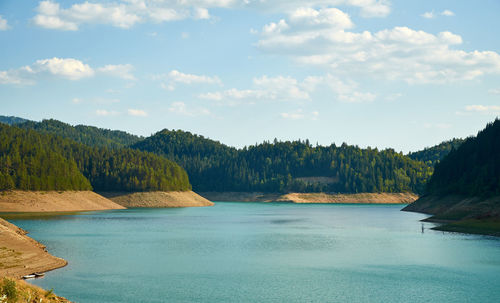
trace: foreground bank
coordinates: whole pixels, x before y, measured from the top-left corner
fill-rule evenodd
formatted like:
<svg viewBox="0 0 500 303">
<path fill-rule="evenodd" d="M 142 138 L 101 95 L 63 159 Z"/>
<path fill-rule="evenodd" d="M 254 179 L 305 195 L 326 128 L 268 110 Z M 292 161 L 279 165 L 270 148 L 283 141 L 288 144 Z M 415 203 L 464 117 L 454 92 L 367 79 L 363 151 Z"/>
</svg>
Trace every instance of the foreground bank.
<svg viewBox="0 0 500 303">
<path fill-rule="evenodd" d="M 68 263 L 63 259 L 52 256 L 46 250 L 45 246 L 38 242 L 27 236 L 27 232 L 20 228 L 0 218 L 0 277 L 9 277 L 18 278 L 36 272 L 44 272 L 65 266 Z"/>
<path fill-rule="evenodd" d="M 231 202 L 282 202 L 305 203 L 348 203 L 371 204 L 408 204 L 413 202 L 419 197 L 415 194 L 411 193 L 369 193 L 347 194 L 317 193 L 290 193 L 286 194 L 276 193 L 248 192 L 201 192 L 200 195 L 212 201 Z"/>
</svg>

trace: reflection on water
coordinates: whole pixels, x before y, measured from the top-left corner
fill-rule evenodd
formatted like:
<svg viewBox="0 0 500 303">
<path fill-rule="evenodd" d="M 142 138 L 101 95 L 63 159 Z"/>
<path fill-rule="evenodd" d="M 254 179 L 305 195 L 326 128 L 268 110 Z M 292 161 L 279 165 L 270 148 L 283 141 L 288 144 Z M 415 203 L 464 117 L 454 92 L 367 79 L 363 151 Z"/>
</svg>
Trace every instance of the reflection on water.
<svg viewBox="0 0 500 303">
<path fill-rule="evenodd" d="M 31 282 L 78 302 L 493 302 L 500 296 L 500 239 L 489 237 L 437 232 L 430 230 L 432 223 L 424 223 L 424 234 L 420 221 L 425 215 L 401 212 L 402 205 L 342 205 L 271 203 L 217 203 L 214 207 L 174 209 L 137 209 L 67 214 L 63 216 L 23 217 L 10 217 L 12 222 L 29 231 L 31 236 L 43 242 L 50 252 L 69 261 L 68 267 L 48 273 L 45 278 Z"/>
</svg>

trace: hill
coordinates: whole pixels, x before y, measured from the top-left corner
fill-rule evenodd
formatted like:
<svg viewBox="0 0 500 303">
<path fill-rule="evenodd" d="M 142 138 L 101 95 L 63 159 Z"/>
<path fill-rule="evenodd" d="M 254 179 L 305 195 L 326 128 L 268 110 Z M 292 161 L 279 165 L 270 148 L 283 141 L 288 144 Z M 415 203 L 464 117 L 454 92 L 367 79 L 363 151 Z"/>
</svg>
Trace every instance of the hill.
<svg viewBox="0 0 500 303">
<path fill-rule="evenodd" d="M 241 192 L 246 191 L 271 192 L 336 192 L 347 193 L 370 192 L 422 192 L 424 185 L 432 172 L 432 168 L 421 162 L 413 160 L 391 149 L 381 150 L 368 148 L 364 149 L 346 144 L 314 147 L 307 141 L 265 142 L 260 144 L 239 149 L 227 146 L 219 142 L 186 132 L 165 129 L 131 146 L 132 148 L 150 152 L 166 157 L 184 167 L 188 173 L 195 191 Z"/>
<path fill-rule="evenodd" d="M 42 120 L 42 122 L 29 121 L 27 120 L 22 123 L 15 125 L 24 129 L 32 129 L 42 133 L 55 135 L 75 141 L 89 146 L 110 148 L 114 149 L 126 147 L 139 141 L 144 138 L 127 133 L 123 131 L 98 128 L 93 126 L 79 125 L 74 126 L 54 119 L 50 119 L 48 120 Z"/>
<path fill-rule="evenodd" d="M 9 125 L 13 125 L 22 123 L 31 121 L 23 118 L 12 116 L 4 116 L 0 115 L 0 123 L 3 123 Z"/>
<path fill-rule="evenodd" d="M 149 153 L 125 148 L 119 149 L 114 149 L 102 147 L 92 147 L 53 135 L 43 134 L 36 131 L 0 124 L 0 190 L 14 189 L 25 190 L 86 190 L 93 189 L 97 191 L 169 191 L 173 190 L 186 191 L 191 189 L 187 174 L 180 166 L 162 157 Z"/>
<path fill-rule="evenodd" d="M 476 226 L 472 228 L 477 232 L 481 232 L 482 223 L 488 226 L 484 233 L 500 233 L 500 119 L 487 125 L 485 129 L 479 132 L 477 136 L 466 139 L 457 149 L 452 151 L 436 165 L 434 173 L 426 186 L 425 195 L 403 210 L 428 213 L 434 215 L 430 220 L 446 220 L 454 224 L 440 228 L 458 230 L 463 226 Z M 465 231 L 471 229 L 463 227 Z"/>
<path fill-rule="evenodd" d="M 408 155 L 411 159 L 424 162 L 430 166 L 434 166 L 454 149 L 456 149 L 466 140 L 462 139 L 453 138 L 455 139 L 446 141 L 434 146 L 426 148 L 420 151 L 409 153 Z"/>
</svg>

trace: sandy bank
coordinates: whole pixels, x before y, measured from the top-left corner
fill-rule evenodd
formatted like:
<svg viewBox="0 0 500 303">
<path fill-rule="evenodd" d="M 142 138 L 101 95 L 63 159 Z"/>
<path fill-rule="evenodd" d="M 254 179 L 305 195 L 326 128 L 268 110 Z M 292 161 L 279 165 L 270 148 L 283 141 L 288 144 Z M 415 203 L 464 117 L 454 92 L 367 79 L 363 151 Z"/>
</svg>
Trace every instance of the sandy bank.
<svg viewBox="0 0 500 303">
<path fill-rule="evenodd" d="M 368 203 L 391 204 L 399 203 L 402 204 L 406 204 L 414 202 L 418 197 L 417 195 L 410 193 L 370 193 L 348 194 L 309 193 L 294 193 L 284 194 L 270 193 L 248 192 L 204 192 L 199 194 L 212 201 L 243 202 L 283 202 L 306 203 Z"/>
<path fill-rule="evenodd" d="M 102 192 L 101 195 L 125 207 L 145 207 L 158 208 L 181 207 L 194 207 L 211 206 L 214 204 L 205 198 L 191 191 L 182 192 L 178 191 L 164 192 L 156 191 L 158 192 L 136 192 L 132 193 L 120 192 Z"/>
<path fill-rule="evenodd" d="M 85 211 L 115 209 L 124 209 L 124 207 L 113 202 L 91 191 L 63 191 L 59 192 L 55 191 L 16 191 L 8 191 L 0 192 L 0 212 L 64 212 Z"/>
<path fill-rule="evenodd" d="M 44 272 L 65 266 L 68 263 L 63 259 L 52 256 L 45 250 L 45 246 L 38 242 L 27 236 L 25 231 L 10 223 L 0 218 L 0 276 L 9 276 L 15 278 L 19 278 L 25 275 L 35 272 Z"/>
</svg>

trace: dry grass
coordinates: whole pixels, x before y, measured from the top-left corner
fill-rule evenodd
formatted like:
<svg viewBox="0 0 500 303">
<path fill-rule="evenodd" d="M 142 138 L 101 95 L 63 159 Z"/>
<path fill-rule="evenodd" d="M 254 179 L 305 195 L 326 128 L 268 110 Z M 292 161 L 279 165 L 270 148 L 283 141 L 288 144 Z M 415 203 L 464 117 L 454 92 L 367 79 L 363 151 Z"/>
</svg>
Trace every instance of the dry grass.
<svg viewBox="0 0 500 303">
<path fill-rule="evenodd" d="M 23 281 L 9 278 L 3 278 L 0 282 L 0 303 L 16 303 L 25 302 L 29 303 L 34 302 L 40 303 L 38 302 L 70 302 L 70 301 L 62 297 L 55 295 L 52 290 L 47 291 L 40 288 L 36 286 L 31 285 Z"/>
</svg>

